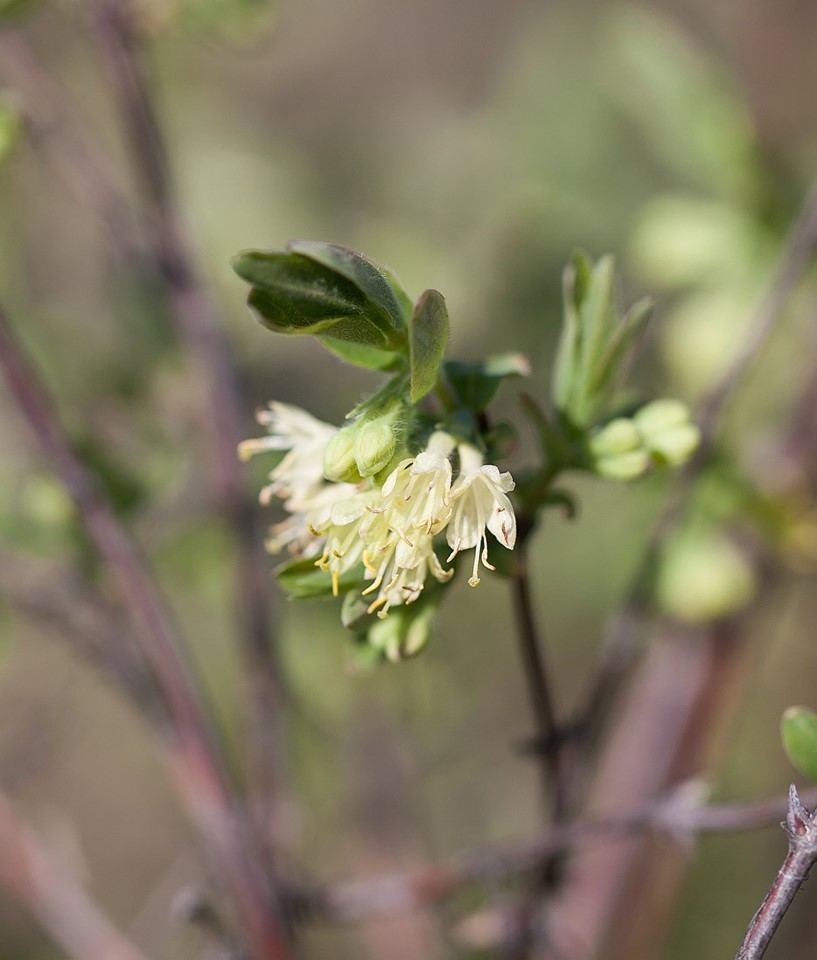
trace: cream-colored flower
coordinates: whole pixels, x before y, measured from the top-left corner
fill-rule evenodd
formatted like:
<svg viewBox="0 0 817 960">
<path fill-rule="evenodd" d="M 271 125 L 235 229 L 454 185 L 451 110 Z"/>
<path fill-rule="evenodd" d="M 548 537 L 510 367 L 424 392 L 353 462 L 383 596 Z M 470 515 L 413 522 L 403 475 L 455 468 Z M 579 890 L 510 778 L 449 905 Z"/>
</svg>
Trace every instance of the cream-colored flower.
<svg viewBox="0 0 817 960">
<path fill-rule="evenodd" d="M 488 560 L 487 529 L 508 549 L 513 549 L 516 539 L 516 520 L 512 505 L 506 494 L 514 489 L 515 484 L 509 472 L 501 473 L 496 466 L 484 464 L 482 454 L 471 445 L 461 445 L 458 450 L 460 457 L 460 474 L 450 493 L 452 509 L 447 529 L 447 541 L 452 550 L 448 558 L 449 563 L 461 550 L 474 549 L 473 570 L 468 582 L 472 586 L 479 584 L 479 562 L 491 570 L 495 569 Z"/>
<path fill-rule="evenodd" d="M 451 490 L 452 470 L 449 458 L 455 443 L 448 434 L 437 432 L 430 437 L 427 448 L 415 457 L 402 460 L 385 481 L 381 490 L 382 501 L 377 510 L 384 514 L 388 528 L 399 536 L 410 548 L 419 530 L 428 535 L 433 535 L 443 529 L 450 515 L 449 495 Z"/>
<path fill-rule="evenodd" d="M 425 585 L 425 581 L 429 572 L 439 581 L 446 582 L 453 574 L 453 570 L 444 569 L 433 551 L 433 537 L 421 533 L 410 547 L 402 540 L 396 541 L 379 567 L 367 566 L 367 572 L 375 577 L 373 583 L 362 592 L 365 597 L 378 591 L 368 610 L 369 614 L 377 611 L 378 618 L 384 619 L 391 607 L 412 603 L 417 600 Z"/>
<path fill-rule="evenodd" d="M 321 538 L 322 552 L 314 564 L 332 575 L 332 593 L 337 597 L 339 590 L 339 579 L 342 574 L 351 569 L 362 560 L 365 545 L 360 533 L 361 522 L 367 515 L 367 506 L 372 493 L 357 493 L 333 503 L 325 523 L 309 524 L 314 535 Z M 335 485 L 341 487 L 347 485 Z"/>
<path fill-rule="evenodd" d="M 246 460 L 259 453 L 271 451 L 288 451 L 281 461 L 269 475 L 270 482 L 261 491 L 259 499 L 264 504 L 268 504 L 274 496 L 285 500 L 287 509 L 293 513 L 308 508 L 311 500 L 324 484 L 324 457 L 327 445 L 337 433 L 337 428 L 318 420 L 300 408 L 274 401 L 266 409 L 258 410 L 257 419 L 269 432 L 269 436 L 246 440 L 238 445 L 239 459 Z"/>
</svg>

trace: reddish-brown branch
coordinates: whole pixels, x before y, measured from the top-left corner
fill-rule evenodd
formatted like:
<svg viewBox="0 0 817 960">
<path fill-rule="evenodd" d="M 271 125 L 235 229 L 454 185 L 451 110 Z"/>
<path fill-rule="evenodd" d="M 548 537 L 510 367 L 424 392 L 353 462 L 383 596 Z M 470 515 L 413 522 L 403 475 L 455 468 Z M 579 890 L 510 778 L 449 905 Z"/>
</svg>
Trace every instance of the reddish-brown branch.
<svg viewBox="0 0 817 960">
<path fill-rule="evenodd" d="M 46 849 L 25 823 L 19 820 L 5 796 L 0 793 L 0 883 L 7 893 L 32 914 L 45 932 L 74 960 L 147 960 L 146 956 L 112 924 L 80 886 L 56 864 Z"/>
<path fill-rule="evenodd" d="M 565 812 L 565 789 L 558 720 L 539 630 L 536 624 L 530 587 L 526 549 L 524 542 L 518 545 L 519 554 L 515 561 L 512 587 L 520 654 L 536 728 L 536 752 L 542 759 L 545 797 L 549 795 L 553 821 L 559 823 Z"/>
<path fill-rule="evenodd" d="M 233 529 L 237 546 L 236 594 L 250 705 L 251 780 L 256 800 L 266 817 L 270 817 L 281 766 L 282 742 L 282 690 L 274 648 L 269 609 L 269 580 L 256 529 L 255 514 L 236 455 L 236 447 L 242 436 L 240 392 L 230 348 L 219 324 L 219 311 L 197 269 L 193 249 L 176 198 L 164 137 L 153 104 L 136 33 L 129 19 L 129 7 L 118 0 L 98 0 L 93 8 L 113 93 L 126 134 L 134 168 L 141 181 L 146 202 L 148 233 L 155 261 L 165 284 L 170 309 L 207 400 L 203 426 L 210 438 L 211 458 L 207 473 L 223 511 Z"/>
<path fill-rule="evenodd" d="M 8 25 L 0 29 L 0 76 L 20 101 L 23 117 L 32 141 L 52 160 L 61 177 L 85 208 L 99 217 L 106 229 L 111 247 L 123 261 L 131 263 L 141 256 L 130 202 L 111 162 L 100 149 L 87 123 L 68 102 L 61 88 L 41 66 L 19 33 Z"/>
<path fill-rule="evenodd" d="M 778 874 L 763 902 L 751 921 L 735 960 L 761 960 L 800 887 L 807 879 L 817 860 L 817 820 L 801 801 L 794 786 L 790 788 L 787 816 L 784 825 L 789 841 L 788 853 Z"/>
<path fill-rule="evenodd" d="M 173 620 L 141 554 L 68 441 L 51 400 L 13 334 L 8 318 L 0 307 L 0 366 L 11 394 L 36 439 L 50 468 L 65 486 L 90 539 L 118 587 L 120 595 L 140 639 L 141 650 L 163 696 L 169 720 L 165 734 L 168 762 L 183 801 L 210 848 L 219 877 L 231 892 L 242 923 L 242 930 L 257 960 L 284 960 L 289 954 L 286 938 L 256 857 L 251 852 L 237 814 L 232 788 L 196 683 L 182 653 L 182 647 Z"/>
<path fill-rule="evenodd" d="M 555 827 L 538 840 L 515 843 L 463 855 L 448 862 L 317 890 L 303 890 L 297 898 L 309 919 L 349 923 L 416 910 L 452 896 L 469 884 L 487 884 L 518 876 L 537 873 L 550 858 L 568 852 L 599 849 L 633 835 L 655 832 L 687 844 L 700 834 L 749 831 L 774 825 L 787 813 L 787 799 L 779 798 L 748 803 L 707 805 L 701 803 L 700 791 L 695 784 L 684 784 L 652 803 L 622 813 Z M 817 801 L 816 788 L 803 795 L 809 804 Z"/>
</svg>

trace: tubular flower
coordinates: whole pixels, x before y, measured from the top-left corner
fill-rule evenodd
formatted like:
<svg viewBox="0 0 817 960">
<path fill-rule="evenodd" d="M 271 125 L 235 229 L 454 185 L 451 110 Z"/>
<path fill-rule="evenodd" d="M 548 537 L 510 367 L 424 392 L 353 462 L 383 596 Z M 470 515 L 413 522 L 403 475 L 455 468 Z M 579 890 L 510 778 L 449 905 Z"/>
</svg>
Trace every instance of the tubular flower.
<svg viewBox="0 0 817 960">
<path fill-rule="evenodd" d="M 274 401 L 256 413 L 257 421 L 267 428 L 269 436 L 246 440 L 238 445 L 239 459 L 248 460 L 258 453 L 272 451 L 288 451 L 281 461 L 269 475 L 270 482 L 261 491 L 259 498 L 262 504 L 267 505 L 274 496 L 286 501 L 289 512 L 295 512 L 307 505 L 324 483 L 323 465 L 326 448 L 338 431 L 335 427 L 318 420 L 305 411 L 293 406 Z"/>
<path fill-rule="evenodd" d="M 369 614 L 377 611 L 378 617 L 382 619 L 386 617 L 390 608 L 402 604 L 409 604 L 417 600 L 424 587 L 429 570 L 438 581 L 445 582 L 453 575 L 453 570 L 445 570 L 434 553 L 432 537 L 422 534 L 410 548 L 403 540 L 397 541 L 388 558 L 376 572 L 377 574 L 373 583 L 363 591 L 363 596 L 378 592 L 368 609 Z M 391 566 L 387 577 L 384 573 L 390 562 Z"/>
<path fill-rule="evenodd" d="M 401 461 L 388 477 L 382 487 L 382 502 L 379 510 L 385 514 L 387 526 L 394 532 L 411 548 L 419 530 L 427 535 L 433 535 L 443 529 L 450 516 L 449 496 L 451 488 L 452 468 L 448 458 L 455 444 L 449 435 L 438 431 L 430 436 L 427 448 L 415 457 Z"/>
<path fill-rule="evenodd" d="M 516 520 L 512 505 L 507 495 L 516 486 L 509 472 L 501 473 L 496 466 L 484 464 L 482 455 L 471 445 L 461 445 L 459 449 L 461 472 L 451 492 L 452 511 L 447 530 L 447 541 L 452 550 L 448 558 L 449 563 L 461 550 L 474 549 L 473 570 L 468 584 L 475 586 L 479 584 L 479 562 L 491 570 L 495 569 L 488 560 L 487 528 L 507 549 L 513 549 L 516 539 Z"/>
<path fill-rule="evenodd" d="M 477 449 L 466 444 L 459 447 L 460 474 L 454 483 L 451 459 L 456 441 L 442 430 L 432 433 L 424 450 L 399 462 L 380 487 L 371 476 L 356 483 L 326 480 L 327 448 L 339 438 L 338 430 L 291 406 L 274 402 L 257 416 L 270 432 L 268 437 L 243 442 L 238 449 L 242 460 L 262 451 L 287 451 L 260 494 L 263 504 L 280 497 L 288 517 L 271 527 L 266 547 L 272 553 L 286 548 L 294 558 L 313 558 L 315 566 L 329 575 L 333 595 L 339 595 L 342 575 L 358 568 L 366 584 L 361 593 L 369 601 L 368 612 L 385 618 L 391 608 L 414 603 L 421 594 L 430 575 L 442 583 L 450 579 L 454 569 L 445 569 L 434 551 L 434 539 L 446 529 L 451 559 L 463 549 L 476 550 L 470 584 L 477 585 L 479 561 L 489 568 L 486 528 L 509 549 L 514 546 L 516 531 L 513 509 L 506 495 L 515 485 L 509 474 L 485 464 Z"/>
<path fill-rule="evenodd" d="M 322 571 L 331 573 L 333 595 L 338 596 L 338 587 L 340 575 L 351 569 L 362 560 L 365 545 L 360 535 L 360 522 L 366 515 L 367 498 L 364 493 L 337 501 L 333 504 L 326 520 L 323 524 L 310 524 L 311 532 L 322 541 L 322 551 L 315 563 Z"/>
</svg>

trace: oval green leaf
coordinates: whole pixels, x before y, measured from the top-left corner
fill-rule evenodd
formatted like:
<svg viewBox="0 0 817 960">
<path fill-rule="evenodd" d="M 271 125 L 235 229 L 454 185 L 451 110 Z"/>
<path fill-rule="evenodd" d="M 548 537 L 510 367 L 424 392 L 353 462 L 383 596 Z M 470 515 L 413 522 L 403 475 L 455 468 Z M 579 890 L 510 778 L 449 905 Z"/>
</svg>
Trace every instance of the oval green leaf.
<svg viewBox="0 0 817 960">
<path fill-rule="evenodd" d="M 412 316 L 410 331 L 410 382 L 411 400 L 415 403 L 431 391 L 436 385 L 449 337 L 449 323 L 447 309 L 442 294 L 434 290 L 426 290 L 418 300 Z"/>
<path fill-rule="evenodd" d="M 786 754 L 795 767 L 813 782 L 817 783 L 817 713 L 801 706 L 792 706 L 785 711 L 781 720 L 781 737 Z"/>
</svg>

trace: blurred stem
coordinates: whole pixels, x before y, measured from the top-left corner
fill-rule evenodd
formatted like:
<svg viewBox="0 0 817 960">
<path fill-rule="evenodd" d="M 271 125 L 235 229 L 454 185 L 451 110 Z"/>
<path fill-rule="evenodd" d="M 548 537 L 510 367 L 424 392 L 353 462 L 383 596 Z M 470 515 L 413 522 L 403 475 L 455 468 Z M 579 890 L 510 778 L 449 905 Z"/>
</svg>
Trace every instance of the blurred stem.
<svg viewBox="0 0 817 960">
<path fill-rule="evenodd" d="M 287 960 L 290 954 L 288 940 L 278 907 L 267 886 L 261 866 L 237 815 L 235 791 L 196 679 L 185 656 L 184 647 L 170 611 L 141 552 L 73 448 L 57 414 L 56 407 L 16 337 L 4 311 L 0 307 L 0 366 L 10 393 L 40 447 L 51 470 L 64 485 L 75 506 L 80 521 L 116 586 L 139 638 L 141 655 L 154 677 L 167 711 L 162 731 L 167 763 L 179 795 L 206 843 L 219 878 L 230 891 L 254 960 Z"/>
<path fill-rule="evenodd" d="M 554 822 L 560 821 L 565 813 L 565 796 L 559 738 L 559 729 L 549 673 L 546 663 L 540 631 L 536 624 L 531 593 L 526 544 L 524 536 L 517 547 L 512 585 L 519 649 L 536 727 L 536 752 L 542 759 L 543 779 L 545 796 L 550 798 L 551 814 Z"/>
<path fill-rule="evenodd" d="M 146 956 L 112 924 L 74 879 L 64 871 L 26 824 L 19 820 L 7 798 L 0 792 L 0 884 L 20 905 L 29 910 L 41 927 L 62 950 L 75 960 L 147 960 Z"/>
<path fill-rule="evenodd" d="M 701 834 L 741 832 L 766 828 L 778 824 L 787 811 L 787 799 L 779 797 L 746 803 L 704 804 L 698 784 L 682 783 L 665 795 L 628 813 L 558 825 L 537 839 L 470 852 L 440 863 L 421 866 L 402 873 L 392 873 L 326 887 L 310 888 L 294 894 L 309 920 L 352 923 L 408 913 L 457 895 L 468 884 L 492 884 L 541 871 L 542 865 L 557 855 L 618 842 L 625 836 L 653 831 L 686 845 Z M 817 788 L 811 788 L 802 798 L 809 804 L 817 803 Z"/>
<path fill-rule="evenodd" d="M 147 202 L 149 238 L 177 328 L 203 386 L 206 406 L 202 419 L 211 441 L 210 476 L 222 511 L 232 528 L 237 549 L 236 572 L 236 598 L 249 704 L 250 782 L 255 808 L 263 824 L 262 835 L 267 842 L 275 832 L 275 805 L 283 785 L 283 692 L 270 618 L 268 572 L 257 529 L 256 515 L 235 450 L 242 435 L 240 389 L 229 346 L 220 328 L 218 308 L 197 270 L 194 255 L 174 189 L 165 140 L 155 110 L 140 51 L 139 38 L 129 18 L 129 5 L 118 0 L 98 0 L 93 9 L 118 111 L 126 133 L 134 168 L 139 176 Z"/>
</svg>

